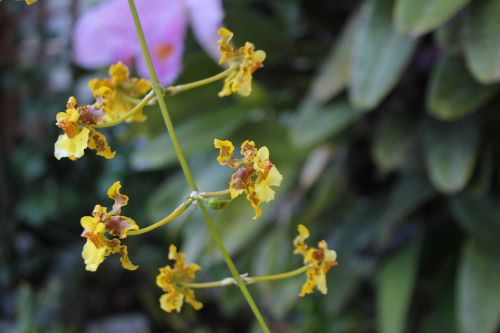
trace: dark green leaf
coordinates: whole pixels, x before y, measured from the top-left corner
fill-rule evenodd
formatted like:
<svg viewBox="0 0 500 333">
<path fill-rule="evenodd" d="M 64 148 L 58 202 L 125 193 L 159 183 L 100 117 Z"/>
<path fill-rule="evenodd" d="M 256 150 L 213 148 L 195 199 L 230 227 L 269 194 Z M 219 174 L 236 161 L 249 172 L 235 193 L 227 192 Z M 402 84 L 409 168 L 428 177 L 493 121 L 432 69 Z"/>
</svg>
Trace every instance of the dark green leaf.
<svg viewBox="0 0 500 333">
<path fill-rule="evenodd" d="M 319 71 L 312 84 L 310 93 L 312 98 L 322 103 L 337 95 L 349 82 L 351 74 L 351 70 L 352 54 L 355 32 L 359 24 L 360 12 L 356 11 L 350 18 L 343 30 L 338 40 L 327 57 L 324 63 L 319 69 Z"/>
<path fill-rule="evenodd" d="M 252 275 L 265 275 L 274 274 L 287 271 L 294 269 L 291 263 L 295 263 L 300 264 L 300 260 L 294 259 L 290 254 L 293 252 L 292 247 L 292 240 L 287 233 L 285 228 L 277 228 L 264 236 L 254 254 Z M 287 312 L 299 299 L 297 296 L 299 292 L 304 279 L 298 277 L 294 279 L 283 281 L 278 289 L 271 283 L 267 283 L 257 284 L 260 290 L 264 301 L 268 301 L 273 303 L 273 307 L 269 310 L 281 319 Z M 284 259 L 289 258 L 290 260 Z"/>
<path fill-rule="evenodd" d="M 324 301 L 327 312 L 339 315 L 344 307 L 354 294 L 357 292 L 361 285 L 362 281 L 362 277 L 359 271 L 356 271 L 348 261 L 340 257 L 340 264 L 330 271 L 327 276 L 329 289 L 325 300 Z"/>
<path fill-rule="evenodd" d="M 367 110 L 375 108 L 398 82 L 406 65 L 410 59 L 416 44 L 416 39 L 398 34 L 393 28 L 392 17 L 393 0 L 368 0 L 362 10 L 360 25 L 355 34 L 355 39 L 350 90 L 350 100 L 356 108 Z"/>
<path fill-rule="evenodd" d="M 462 33 L 462 29 L 464 22 L 464 15 L 460 14 L 461 15 L 457 15 L 439 28 L 434 34 L 434 38 L 440 48 L 444 49 L 448 54 L 456 54 L 461 53 L 463 48 Z"/>
<path fill-rule="evenodd" d="M 405 175 L 382 195 L 378 195 L 373 201 L 359 200 L 354 208 L 350 213 L 348 219 L 336 233 L 338 252 L 346 254 L 354 253 L 372 243 L 377 241 L 382 242 L 390 230 L 397 224 L 402 222 L 406 219 L 423 204 L 433 196 L 434 192 L 431 186 L 424 178 L 414 175 Z"/>
<path fill-rule="evenodd" d="M 384 333 L 401 333 L 403 331 L 413 292 L 418 268 L 418 261 L 421 243 L 421 237 L 419 236 L 414 238 L 408 246 L 392 256 L 386 261 L 377 276 L 377 303 L 379 332 Z"/>
<path fill-rule="evenodd" d="M 479 107 L 491 99 L 497 90 L 498 86 L 484 86 L 477 83 L 470 75 L 461 57 L 457 56 L 444 56 L 440 60 L 431 77 L 431 81 L 427 93 L 427 105 L 429 113 L 441 120 L 454 120 L 459 119 L 473 112 L 477 111 Z"/>
<path fill-rule="evenodd" d="M 468 117 L 468 118 L 453 122 L 447 123 L 429 119 L 424 130 L 424 155 L 427 171 L 432 184 L 440 191 L 448 194 L 457 192 L 463 189 L 471 177 L 476 160 L 478 151 L 479 131 L 479 119 L 476 117 Z"/>
<path fill-rule="evenodd" d="M 446 285 L 442 286 L 442 288 L 436 291 L 435 296 L 437 303 L 430 313 L 424 319 L 419 333 L 457 333 L 458 331 L 455 313 L 455 308 L 454 285 L 447 281 Z"/>
<path fill-rule="evenodd" d="M 472 239 L 466 242 L 460 264 L 458 275 L 457 293 L 458 299 L 457 316 L 461 332 L 466 333 L 495 333 L 499 327 L 500 321 L 500 289 L 497 287 L 500 280 L 500 268 L 498 254 L 498 249 L 489 247 L 477 239 Z"/>
<path fill-rule="evenodd" d="M 397 0 L 394 13 L 397 27 L 400 33 L 418 36 L 424 34 L 433 30 L 442 24 L 454 15 L 459 10 L 465 6 L 470 0 L 441 0 L 437 1 L 433 0 Z"/>
<path fill-rule="evenodd" d="M 500 207 L 494 198 L 483 196 L 472 196 L 464 193 L 450 199 L 449 203 L 452 214 L 456 219 L 468 232 L 473 234 L 476 238 L 482 242 L 486 242 L 492 246 L 498 246 L 499 250 L 498 241 L 500 238 Z"/>
<path fill-rule="evenodd" d="M 500 81 L 500 66 L 498 66 L 500 59 L 500 19 L 500 1 L 496 0 L 481 0 L 477 1 L 473 1 L 470 7 L 466 21 L 464 39 L 465 52 L 467 64 L 473 75 L 480 83 L 487 84 Z"/>
<path fill-rule="evenodd" d="M 407 155 L 414 144 L 416 140 L 416 128 L 418 123 L 416 118 L 413 114 L 405 112 L 398 112 L 400 113 L 389 114 L 384 118 L 378 127 L 375 136 L 372 150 L 372 154 L 375 161 L 380 168 L 385 171 L 389 171 L 399 168 L 407 159 Z"/>
<path fill-rule="evenodd" d="M 308 147 L 318 143 L 322 142 L 331 136 L 335 136 L 339 134 L 350 126 L 360 117 L 360 113 L 352 108 L 347 101 L 342 100 L 334 103 L 330 106 L 324 108 L 301 112 L 291 127 L 290 134 L 293 144 L 298 147 Z"/>
</svg>

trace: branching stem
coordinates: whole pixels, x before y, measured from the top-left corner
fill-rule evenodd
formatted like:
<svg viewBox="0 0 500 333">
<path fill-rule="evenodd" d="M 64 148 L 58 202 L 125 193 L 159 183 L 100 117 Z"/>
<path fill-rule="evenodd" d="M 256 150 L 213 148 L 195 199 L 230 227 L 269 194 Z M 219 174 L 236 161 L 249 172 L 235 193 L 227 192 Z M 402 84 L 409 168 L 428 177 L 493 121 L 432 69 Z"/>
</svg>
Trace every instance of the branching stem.
<svg viewBox="0 0 500 333">
<path fill-rule="evenodd" d="M 251 284 L 268 281 L 272 281 L 291 278 L 302 274 L 307 271 L 310 266 L 306 265 L 293 270 L 288 272 L 270 275 L 253 277 L 247 276 L 241 276 L 242 280 L 247 284 Z M 233 278 L 227 278 L 217 281 L 210 282 L 192 283 L 187 283 L 186 286 L 193 288 L 207 288 L 222 287 L 236 284 Z"/>
<path fill-rule="evenodd" d="M 138 15 L 134 0 L 128 0 L 128 2 L 140 43 L 143 55 L 151 78 L 153 83 L 153 87 L 173 146 L 182 169 L 187 182 L 192 191 L 198 191 L 198 189 L 177 138 L 172 121 L 165 102 L 163 98 L 163 93 L 153 65 L 150 53 L 148 49 L 142 27 Z M 271 333 L 261 313 L 239 273 L 231 258 L 228 253 L 203 201 L 198 199 L 199 207 L 210 231 L 231 273 L 260 325 L 264 333 Z"/>
</svg>

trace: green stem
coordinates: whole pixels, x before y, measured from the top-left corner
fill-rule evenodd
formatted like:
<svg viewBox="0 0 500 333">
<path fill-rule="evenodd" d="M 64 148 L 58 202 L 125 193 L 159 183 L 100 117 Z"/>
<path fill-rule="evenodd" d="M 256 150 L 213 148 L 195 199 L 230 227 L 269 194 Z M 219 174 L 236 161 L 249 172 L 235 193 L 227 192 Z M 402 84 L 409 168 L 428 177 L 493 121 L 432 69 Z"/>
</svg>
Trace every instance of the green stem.
<svg viewBox="0 0 500 333">
<path fill-rule="evenodd" d="M 149 232 L 162 226 L 166 224 L 179 216 L 187 210 L 190 206 L 193 201 L 193 199 L 188 199 L 188 200 L 184 202 L 178 207 L 170 214 L 164 218 L 157 222 L 153 224 L 143 228 L 136 230 L 129 231 L 126 236 L 131 236 L 143 234 Z"/>
<path fill-rule="evenodd" d="M 166 91 L 171 95 L 173 95 L 189 90 L 206 85 L 224 78 L 228 76 L 232 72 L 239 66 L 239 64 L 229 68 L 224 71 L 217 74 L 213 76 L 200 80 L 186 84 L 179 85 L 167 87 Z"/>
<path fill-rule="evenodd" d="M 207 282 L 195 283 L 188 283 L 182 284 L 190 288 L 197 289 L 213 288 L 220 287 L 224 287 L 226 286 L 235 284 L 233 278 L 229 278 L 218 281 Z"/>
<path fill-rule="evenodd" d="M 307 271 L 308 267 L 310 266 L 306 265 L 292 271 L 287 272 L 278 274 L 263 276 L 253 277 L 249 277 L 245 278 L 248 284 L 256 283 L 260 282 L 277 280 L 286 279 L 300 275 Z"/>
<path fill-rule="evenodd" d="M 120 96 L 128 102 L 135 104 L 137 104 L 141 102 L 141 99 L 130 96 L 123 92 L 119 91 L 119 92 L 121 95 Z"/>
<path fill-rule="evenodd" d="M 291 278 L 302 274 L 307 271 L 310 266 L 306 265 L 291 271 L 283 273 L 263 276 L 251 277 L 244 277 L 242 278 L 246 284 L 250 284 L 268 281 L 272 281 Z M 207 288 L 222 287 L 234 284 L 234 280 L 231 278 L 227 278 L 219 281 L 196 283 L 187 283 L 186 286 L 193 288 Z"/>
<path fill-rule="evenodd" d="M 230 189 L 228 189 L 224 190 L 211 192 L 203 192 L 199 193 L 200 196 L 205 197 L 216 197 L 228 195 L 230 194 Z"/>
<path fill-rule="evenodd" d="M 142 109 L 143 107 L 153 99 L 154 95 L 154 90 L 151 90 L 138 104 L 134 106 L 131 110 L 121 117 L 113 121 L 108 122 L 98 125 L 92 126 L 95 128 L 103 128 L 115 126 L 125 121 L 131 116 Z"/>
<path fill-rule="evenodd" d="M 203 86 L 224 78 L 230 74 L 238 66 L 234 66 L 230 68 L 213 76 L 200 80 L 191 83 L 180 85 L 175 86 L 171 86 L 165 89 L 165 92 L 171 95 L 179 94 L 188 90 Z M 112 121 L 97 125 L 93 126 L 95 128 L 105 128 L 115 126 L 125 121 L 134 114 L 138 112 L 147 104 L 152 100 L 155 94 L 154 88 L 141 100 L 131 97 L 127 95 L 123 95 L 124 98 L 133 103 L 137 103 L 134 107 L 124 115 L 118 119 Z"/>
<path fill-rule="evenodd" d="M 153 88 L 157 97 L 160 108 L 173 146 L 182 169 L 187 182 L 192 191 L 197 191 L 197 186 L 194 180 L 184 155 L 179 144 L 166 104 L 163 98 L 162 90 L 151 59 L 142 28 L 135 5 L 134 0 L 128 0 L 128 2 L 140 43 L 143 55 L 150 75 L 153 82 Z M 202 200 L 198 200 L 199 207 L 211 233 L 229 269 L 260 325 L 264 333 L 271 333 L 265 322 L 262 315 L 236 268 L 226 249 Z"/>
</svg>

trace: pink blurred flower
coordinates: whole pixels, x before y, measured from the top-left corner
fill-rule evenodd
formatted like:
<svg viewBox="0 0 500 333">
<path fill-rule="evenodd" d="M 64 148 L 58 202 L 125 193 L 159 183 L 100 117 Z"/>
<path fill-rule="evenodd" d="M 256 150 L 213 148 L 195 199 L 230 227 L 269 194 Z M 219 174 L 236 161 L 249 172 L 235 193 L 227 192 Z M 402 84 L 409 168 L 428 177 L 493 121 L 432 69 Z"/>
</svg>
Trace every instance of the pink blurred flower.
<svg viewBox="0 0 500 333">
<path fill-rule="evenodd" d="M 172 83 L 180 73 L 185 36 L 188 23 L 191 23 L 194 34 L 201 45 L 212 57 L 217 58 L 217 29 L 222 26 L 223 12 L 221 0 L 136 0 L 136 5 L 156 71 L 162 84 L 167 85 Z M 73 56 L 75 63 L 85 68 L 92 68 L 109 65 L 121 61 L 131 66 L 134 61 L 140 76 L 149 78 L 146 65 L 143 58 L 128 5 L 127 0 L 108 0 L 83 14 L 77 21 L 73 37 L 74 52 Z"/>
</svg>

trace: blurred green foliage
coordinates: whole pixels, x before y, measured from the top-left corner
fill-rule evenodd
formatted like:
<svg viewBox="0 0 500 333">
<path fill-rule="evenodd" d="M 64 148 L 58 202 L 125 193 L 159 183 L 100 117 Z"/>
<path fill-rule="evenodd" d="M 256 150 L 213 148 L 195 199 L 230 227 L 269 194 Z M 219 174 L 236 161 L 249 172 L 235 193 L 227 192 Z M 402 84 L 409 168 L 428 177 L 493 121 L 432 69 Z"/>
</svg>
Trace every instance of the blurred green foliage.
<svg viewBox="0 0 500 333">
<path fill-rule="evenodd" d="M 496 0 L 431 0 L 299 1 L 225 0 L 226 23 L 235 33 L 237 43 L 249 40 L 268 53 L 264 69 L 256 73 L 253 94 L 248 98 L 217 98 L 218 84 L 167 99 L 181 141 L 202 190 L 224 189 L 230 171 L 216 165 L 212 138 L 229 139 L 238 144 L 248 137 L 270 148 L 272 158 L 285 177 L 275 201 L 265 207 L 263 219 L 253 223 L 251 207 L 242 199 L 213 214 L 225 242 L 242 272 L 270 274 L 295 268 L 301 261 L 290 254 L 297 224 L 304 223 L 311 229 L 313 239 L 326 239 L 339 254 L 339 265 L 328 274 L 329 295 L 298 298 L 302 278 L 250 287 L 275 332 L 496 333 L 500 320 L 500 245 L 500 97 L 497 92 L 500 79 L 500 2 Z M 0 4 L 0 107 L 1 111 L 0 192 L 0 331 L 20 333 L 47 332 L 258 332 L 243 299 L 235 287 L 197 292 L 206 307 L 197 313 L 186 307 L 181 314 L 166 315 L 158 307 L 159 290 L 154 282 L 158 267 L 166 264 L 168 244 L 176 243 L 203 267 L 199 281 L 223 278 L 229 275 L 197 210 L 148 236 L 127 240 L 132 260 L 141 266 L 137 272 L 126 272 L 111 258 L 95 273 L 86 272 L 80 257 L 81 245 L 79 217 L 89 214 L 96 203 L 106 204 L 105 189 L 119 178 L 131 200 L 125 211 L 144 227 L 165 215 L 188 193 L 156 107 L 149 107 L 147 123 L 107 130 L 118 157 L 108 162 L 89 153 L 77 162 L 55 160 L 52 149 L 58 133 L 54 119 L 70 95 L 90 99 L 85 82 L 96 74 L 72 66 L 70 30 L 82 6 L 75 2 L 42 1 L 29 8 L 7 0 Z M 219 69 L 190 38 L 187 42 L 181 83 L 215 74 Z"/>
</svg>

